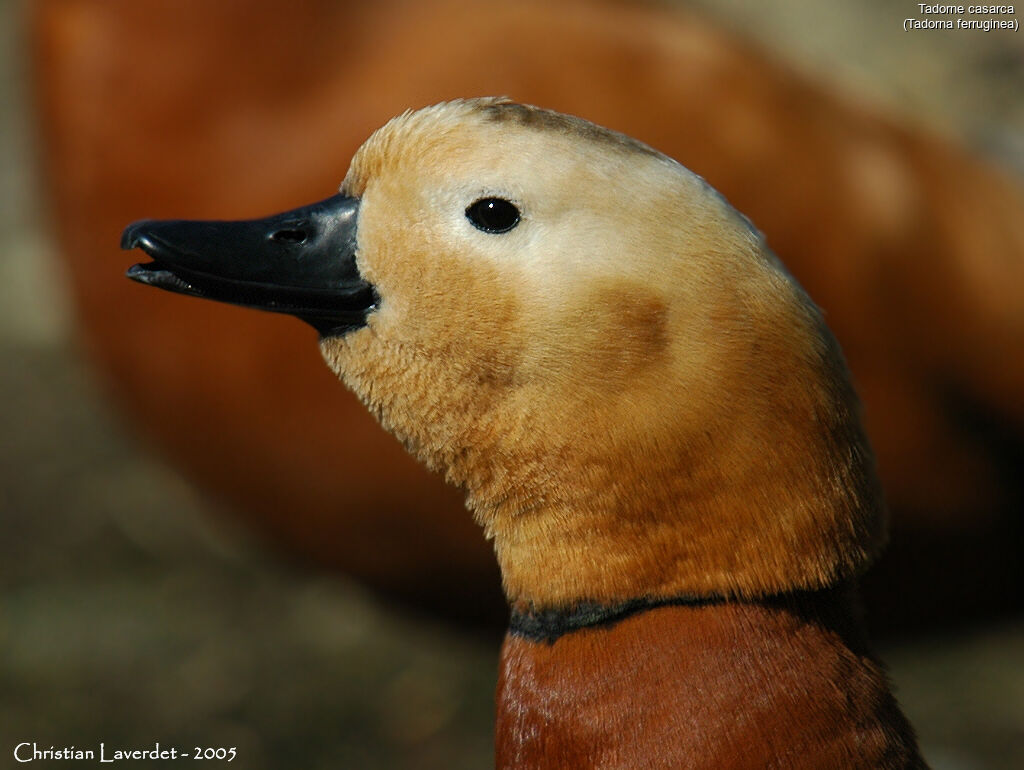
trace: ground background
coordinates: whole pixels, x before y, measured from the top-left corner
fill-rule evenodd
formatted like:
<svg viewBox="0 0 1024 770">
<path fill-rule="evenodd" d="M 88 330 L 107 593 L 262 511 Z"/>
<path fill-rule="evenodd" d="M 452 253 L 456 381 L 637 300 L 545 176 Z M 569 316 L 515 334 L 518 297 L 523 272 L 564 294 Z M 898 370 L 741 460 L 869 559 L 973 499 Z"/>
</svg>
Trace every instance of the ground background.
<svg viewBox="0 0 1024 770">
<path fill-rule="evenodd" d="M 26 112 L 19 1 L 0 0 L 0 767 L 14 766 L 11 751 L 20 740 L 61 747 L 181 745 L 238 746 L 237 766 L 249 768 L 477 768 L 489 766 L 496 643 L 457 636 L 428 621 L 397 615 L 343 580 L 287 564 L 218 517 L 170 470 L 146 455 L 103 400 L 75 343 L 73 323 L 32 177 L 32 135 Z M 913 2 L 820 3 L 813 0 L 707 0 L 697 4 L 730 25 L 877 102 L 963 138 L 1006 163 L 1024 169 L 1024 40 L 1019 33 L 903 33 L 902 18 L 917 11 Z M 899 694 L 936 769 L 1024 768 L 1024 618 L 956 636 L 892 643 L 885 651 Z"/>
</svg>

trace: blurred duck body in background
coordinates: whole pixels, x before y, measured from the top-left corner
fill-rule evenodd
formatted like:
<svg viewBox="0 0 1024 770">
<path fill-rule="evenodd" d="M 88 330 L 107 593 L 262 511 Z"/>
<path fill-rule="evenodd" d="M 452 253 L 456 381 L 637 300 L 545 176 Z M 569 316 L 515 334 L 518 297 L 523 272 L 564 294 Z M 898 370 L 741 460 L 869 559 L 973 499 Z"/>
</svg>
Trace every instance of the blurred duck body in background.
<svg viewBox="0 0 1024 770">
<path fill-rule="evenodd" d="M 505 616 L 492 555 L 455 492 L 417 466 L 323 367 L 307 326 L 233 308 L 154 295 L 124 280 L 117 235 L 127 222 L 144 217 L 247 218 L 325 197 L 335 190 L 355 149 L 384 119 L 405 109 L 460 96 L 495 94 L 581 116 L 636 137 L 694 169 L 748 215 L 825 313 L 853 371 L 892 515 L 892 548 L 866 581 L 872 626 L 883 631 L 1021 606 L 1022 572 L 1018 556 L 1024 483 L 1018 472 L 1024 450 L 1024 192 L 1002 173 L 943 139 L 880 114 L 798 74 L 749 43 L 688 14 L 643 4 L 604 2 L 518 3 L 470 13 L 462 2 L 284 3 L 277 0 L 104 3 L 97 0 L 39 0 L 32 9 L 36 99 L 46 194 L 77 307 L 77 323 L 110 392 L 135 426 L 204 489 L 286 550 L 343 572 L 396 600 L 465 622 L 496 623 Z"/>
</svg>

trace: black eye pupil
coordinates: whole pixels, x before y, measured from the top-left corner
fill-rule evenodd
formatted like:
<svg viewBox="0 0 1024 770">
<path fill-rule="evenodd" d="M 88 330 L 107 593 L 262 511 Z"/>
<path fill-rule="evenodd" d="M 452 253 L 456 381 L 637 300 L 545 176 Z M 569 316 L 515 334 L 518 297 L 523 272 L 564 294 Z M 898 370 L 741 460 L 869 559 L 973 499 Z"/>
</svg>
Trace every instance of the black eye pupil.
<svg viewBox="0 0 1024 770">
<path fill-rule="evenodd" d="M 466 216 L 475 227 L 487 233 L 504 233 L 514 228 L 520 220 L 520 213 L 517 207 L 507 200 L 499 198 L 483 198 L 470 205 L 466 210 Z"/>
</svg>

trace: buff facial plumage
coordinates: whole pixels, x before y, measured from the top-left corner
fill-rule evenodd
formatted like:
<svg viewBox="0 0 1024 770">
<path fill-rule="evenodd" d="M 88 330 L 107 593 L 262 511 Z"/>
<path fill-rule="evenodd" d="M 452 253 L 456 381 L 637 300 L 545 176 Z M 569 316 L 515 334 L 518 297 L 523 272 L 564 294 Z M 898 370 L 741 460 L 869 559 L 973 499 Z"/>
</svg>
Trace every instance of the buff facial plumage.
<svg viewBox="0 0 1024 770">
<path fill-rule="evenodd" d="M 846 367 L 820 313 L 774 258 L 755 229 L 699 177 L 647 146 L 584 121 L 496 99 L 450 102 L 400 116 L 376 132 L 355 155 L 341 192 L 360 199 L 356 259 L 359 272 L 377 291 L 379 302 L 364 328 L 322 339 L 322 354 L 335 372 L 416 456 L 466 490 L 468 506 L 494 543 L 510 602 L 540 608 L 678 595 L 758 596 L 829 585 L 861 572 L 885 539 L 880 495 Z M 467 206 L 484 197 L 507 198 L 522 212 L 518 225 L 504 234 L 479 231 L 466 217 Z"/>
</svg>

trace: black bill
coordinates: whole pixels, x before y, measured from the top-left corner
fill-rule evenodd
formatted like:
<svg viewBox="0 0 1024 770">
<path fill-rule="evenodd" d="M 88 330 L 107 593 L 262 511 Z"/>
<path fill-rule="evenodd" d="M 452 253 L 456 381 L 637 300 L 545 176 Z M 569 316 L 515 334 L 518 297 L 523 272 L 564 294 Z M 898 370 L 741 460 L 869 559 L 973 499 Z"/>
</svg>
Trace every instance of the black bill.
<svg viewBox="0 0 1024 770">
<path fill-rule="evenodd" d="M 166 290 L 300 317 L 324 335 L 340 334 L 362 326 L 378 300 L 374 287 L 360 277 L 355 261 L 357 223 L 359 200 L 339 194 L 316 203 L 262 219 L 239 221 L 144 220 L 129 225 L 122 234 L 121 247 L 125 249 L 141 248 L 154 262 L 133 265 L 126 273 L 130 279 Z"/>
</svg>

